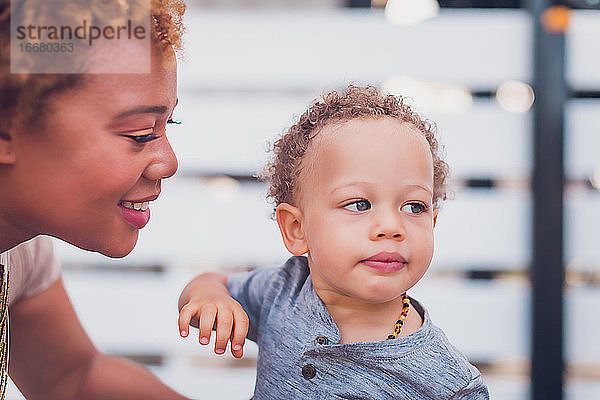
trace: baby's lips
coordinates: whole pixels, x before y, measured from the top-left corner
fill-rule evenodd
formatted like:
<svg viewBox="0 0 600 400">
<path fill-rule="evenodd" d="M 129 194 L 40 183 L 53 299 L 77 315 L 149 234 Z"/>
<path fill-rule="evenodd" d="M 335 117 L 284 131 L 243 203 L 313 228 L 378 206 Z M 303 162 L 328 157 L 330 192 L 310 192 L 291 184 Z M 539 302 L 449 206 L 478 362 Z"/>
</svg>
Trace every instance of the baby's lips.
<svg viewBox="0 0 600 400">
<path fill-rule="evenodd" d="M 364 260 L 363 261 L 386 262 L 391 262 L 406 263 L 406 261 L 404 257 L 400 254 L 396 252 L 381 252 Z"/>
</svg>

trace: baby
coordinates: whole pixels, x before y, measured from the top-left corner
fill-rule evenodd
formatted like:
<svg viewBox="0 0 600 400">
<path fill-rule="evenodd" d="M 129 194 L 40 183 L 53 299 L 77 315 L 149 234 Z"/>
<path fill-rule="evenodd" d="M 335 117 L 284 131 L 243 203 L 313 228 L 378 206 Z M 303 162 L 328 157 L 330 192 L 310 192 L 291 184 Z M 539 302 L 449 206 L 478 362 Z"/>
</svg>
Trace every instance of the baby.
<svg viewBox="0 0 600 400">
<path fill-rule="evenodd" d="M 286 248 L 294 255 L 281 268 L 266 268 L 228 277 L 212 273 L 200 275 L 190 282 L 181 294 L 179 324 L 181 335 L 187 336 L 190 323 L 200 329 L 200 343 L 208 345 L 212 329 L 216 330 L 215 352 L 222 355 L 230 339 L 232 355 L 241 358 L 245 335 L 259 346 L 255 399 L 489 399 L 489 394 L 480 374 L 431 321 L 426 308 L 406 293 L 427 271 L 434 253 L 433 233 L 440 204 L 446 197 L 445 184 L 449 168 L 440 156 L 434 129 L 398 97 L 382 94 L 376 88 L 350 86 L 344 93 L 331 92 L 312 105 L 274 145 L 274 158 L 266 173 L 270 186 L 269 195 L 276 204 L 275 216 Z"/>
</svg>

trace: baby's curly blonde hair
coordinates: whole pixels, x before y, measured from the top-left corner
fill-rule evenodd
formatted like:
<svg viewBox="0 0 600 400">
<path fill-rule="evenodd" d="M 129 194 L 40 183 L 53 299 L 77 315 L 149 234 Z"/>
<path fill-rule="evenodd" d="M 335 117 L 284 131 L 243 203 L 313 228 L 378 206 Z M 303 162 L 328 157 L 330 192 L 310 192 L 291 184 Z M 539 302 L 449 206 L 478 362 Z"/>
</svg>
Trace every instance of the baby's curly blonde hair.
<svg viewBox="0 0 600 400">
<path fill-rule="evenodd" d="M 448 195 L 446 184 L 449 173 L 449 168 L 442 158 L 440 146 L 436 137 L 436 129 L 435 124 L 423 118 L 408 105 L 401 96 L 387 95 L 374 86 L 363 87 L 351 85 L 343 92 L 331 91 L 315 101 L 300 117 L 273 145 L 273 160 L 266 165 L 261 177 L 270 184 L 267 196 L 276 206 L 282 203 L 296 204 L 299 187 L 298 180 L 303 169 L 302 161 L 312 141 L 325 126 L 358 118 L 379 118 L 388 116 L 413 125 L 427 140 L 433 157 L 434 180 L 433 203 L 434 208 L 439 208 L 441 201 L 446 199 Z"/>
<path fill-rule="evenodd" d="M 11 61 L 10 36 L 11 18 L 16 18 L 26 25 L 40 16 L 51 15 L 66 23 L 70 23 L 74 26 L 81 23 L 82 19 L 99 23 L 108 22 L 116 16 L 136 20 L 151 17 L 152 34 L 151 41 L 166 50 L 170 48 L 181 50 L 184 27 L 182 19 L 186 8 L 184 0 L 150 0 L 150 15 L 148 15 L 148 3 L 138 0 L 81 0 L 75 3 L 71 2 L 68 7 L 56 8 L 52 3 L 41 0 L 22 0 L 13 3 L 13 9 L 11 9 L 11 0 L 0 0 L 0 116 L 0 137 L 11 131 L 16 121 L 28 121 L 34 123 L 41 119 L 48 98 L 52 93 L 75 87 L 83 81 L 83 74 L 14 74 L 10 72 Z"/>
</svg>

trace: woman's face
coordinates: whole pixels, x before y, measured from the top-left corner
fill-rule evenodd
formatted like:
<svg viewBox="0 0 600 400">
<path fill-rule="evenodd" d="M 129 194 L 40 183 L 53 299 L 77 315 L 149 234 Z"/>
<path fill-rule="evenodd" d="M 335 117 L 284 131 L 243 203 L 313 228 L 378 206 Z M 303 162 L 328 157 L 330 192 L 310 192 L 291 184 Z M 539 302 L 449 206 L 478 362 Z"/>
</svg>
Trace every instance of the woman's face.
<svg viewBox="0 0 600 400">
<path fill-rule="evenodd" d="M 174 174 L 177 169 L 177 161 L 166 135 L 166 125 L 177 102 L 175 57 L 156 50 L 152 56 L 151 74 L 88 74 L 83 83 L 75 88 L 51 95 L 41 128 L 30 128 L 12 135 L 16 161 L 11 166 L 3 195 L 4 218 L 9 218 L 12 226 L 29 235 L 42 234 L 52 235 L 85 249 L 99 252 L 111 257 L 126 256 L 136 245 L 139 230 L 148 222 L 149 214 L 146 202 L 155 200 L 161 192 L 161 180 Z"/>
</svg>

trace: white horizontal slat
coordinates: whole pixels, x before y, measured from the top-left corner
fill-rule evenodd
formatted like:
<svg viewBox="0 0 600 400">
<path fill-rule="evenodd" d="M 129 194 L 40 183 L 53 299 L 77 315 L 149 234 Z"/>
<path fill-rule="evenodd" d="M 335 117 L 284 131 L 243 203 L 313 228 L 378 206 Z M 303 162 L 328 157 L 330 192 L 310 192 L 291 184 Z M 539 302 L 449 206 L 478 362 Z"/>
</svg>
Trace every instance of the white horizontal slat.
<svg viewBox="0 0 600 400">
<path fill-rule="evenodd" d="M 460 83 L 476 87 L 494 87 L 508 79 L 529 81 L 531 53 L 530 48 L 530 20 L 525 10 L 497 10 L 486 12 L 443 10 L 438 17 L 414 26 L 397 26 L 386 23 L 382 10 L 301 10 L 293 12 L 277 10 L 243 11 L 212 11 L 195 9 L 187 16 L 188 32 L 186 39 L 185 62 L 181 68 L 183 89 L 206 86 L 213 87 L 301 87 L 320 88 L 349 80 L 381 82 L 394 75 L 406 75 L 419 79 Z"/>
<path fill-rule="evenodd" d="M 174 148 L 179 157 L 182 173 L 192 170 L 255 172 L 261 169 L 270 155 L 267 151 L 267 144 L 285 131 L 306 108 L 310 101 L 319 95 L 319 92 L 312 94 L 287 95 L 278 93 L 255 95 L 232 94 L 221 95 L 194 93 L 181 95 L 181 103 L 174 116 L 183 121 L 182 125 L 170 128 L 169 135 Z M 506 112 L 494 101 L 475 102 L 472 108 L 466 112 L 452 115 L 439 113 L 423 116 L 437 123 L 441 144 L 445 146 L 448 161 L 455 176 L 487 176 L 505 178 L 520 178 L 529 175 L 531 160 L 530 118 L 528 114 L 518 114 Z"/>
<path fill-rule="evenodd" d="M 270 219 L 271 211 L 265 201 L 265 188 L 261 185 L 242 185 L 237 192 L 228 193 L 190 179 L 173 180 L 173 185 L 165 190 L 164 196 L 153 209 L 154 214 L 151 228 L 144 232 L 139 245 L 135 250 L 131 257 L 137 259 L 152 257 L 167 261 L 177 259 L 187 264 L 210 263 L 241 265 L 268 265 L 285 259 L 288 255 L 282 243 L 276 223 Z"/>
<path fill-rule="evenodd" d="M 193 170 L 256 172 L 264 165 L 267 158 L 267 142 L 280 134 L 293 123 L 293 117 L 303 112 L 311 100 L 320 94 L 308 95 L 262 94 L 250 95 L 237 94 L 221 95 L 183 92 L 180 96 L 180 103 L 175 112 L 174 116 L 182 121 L 182 125 L 169 128 L 169 136 L 174 149 L 179 158 L 182 172 Z"/>
<path fill-rule="evenodd" d="M 589 178 L 594 172 L 600 173 L 600 100 L 574 100 L 566 104 L 565 113 L 565 166 L 568 175 L 580 178 Z"/>
<path fill-rule="evenodd" d="M 598 312 L 598 304 L 600 304 L 600 288 L 596 287 L 575 287 L 569 289 L 566 294 L 565 311 L 565 343 L 566 359 L 571 362 L 599 364 L 600 359 L 600 325 L 597 318 Z"/>
<path fill-rule="evenodd" d="M 600 271 L 600 248 L 598 245 L 598 241 L 600 230 L 600 192 L 594 191 L 588 191 L 586 192 L 576 192 L 570 193 L 566 196 L 565 209 L 565 255 L 569 266 L 579 269 Z"/>
<path fill-rule="evenodd" d="M 600 50 L 597 39 L 600 35 L 600 10 L 579 10 L 573 13 L 573 17 L 571 23 L 571 27 L 566 37 L 567 41 L 566 61 L 567 71 L 567 80 L 574 87 L 578 89 L 600 89 L 600 77 L 598 73 L 600 69 Z"/>
<path fill-rule="evenodd" d="M 447 155 L 446 160 L 451 169 L 451 176 L 459 178 L 470 177 L 513 178 L 519 179 L 529 176 L 532 163 L 531 115 L 527 113 L 521 114 L 512 113 L 504 110 L 494 101 L 482 101 L 474 103 L 472 108 L 465 113 L 432 115 L 429 117 L 437 123 L 441 143 L 444 147 Z"/>
<path fill-rule="evenodd" d="M 64 275 L 65 284 L 77 312 L 91 339 L 104 351 L 115 352 L 168 355 L 177 337 L 177 308 L 178 290 L 163 274 L 133 273 L 81 272 L 67 271 Z"/>
<path fill-rule="evenodd" d="M 489 266 L 493 269 L 524 269 L 529 263 L 530 221 L 530 198 L 527 193 L 518 191 L 464 190 L 456 192 L 455 199 L 443 203 L 435 228 L 436 246 L 434 260 L 434 267 L 465 269 L 473 268 L 482 270 Z"/>
<path fill-rule="evenodd" d="M 250 399 L 254 391 L 254 385 L 256 373 L 254 368 L 230 368 L 222 369 L 211 368 L 210 364 L 200 368 L 187 365 L 181 366 L 177 368 L 167 368 L 156 370 L 157 374 L 165 383 L 179 391 L 181 393 L 193 399 L 209 399 L 232 400 Z"/>
<path fill-rule="evenodd" d="M 408 292 L 420 301 L 429 309 L 433 322 L 443 330 L 454 345 L 471 359 L 484 362 L 527 359 L 528 355 L 529 325 L 529 299 L 528 286 L 522 282 L 476 282 L 460 280 L 445 280 L 426 277 Z"/>
</svg>

